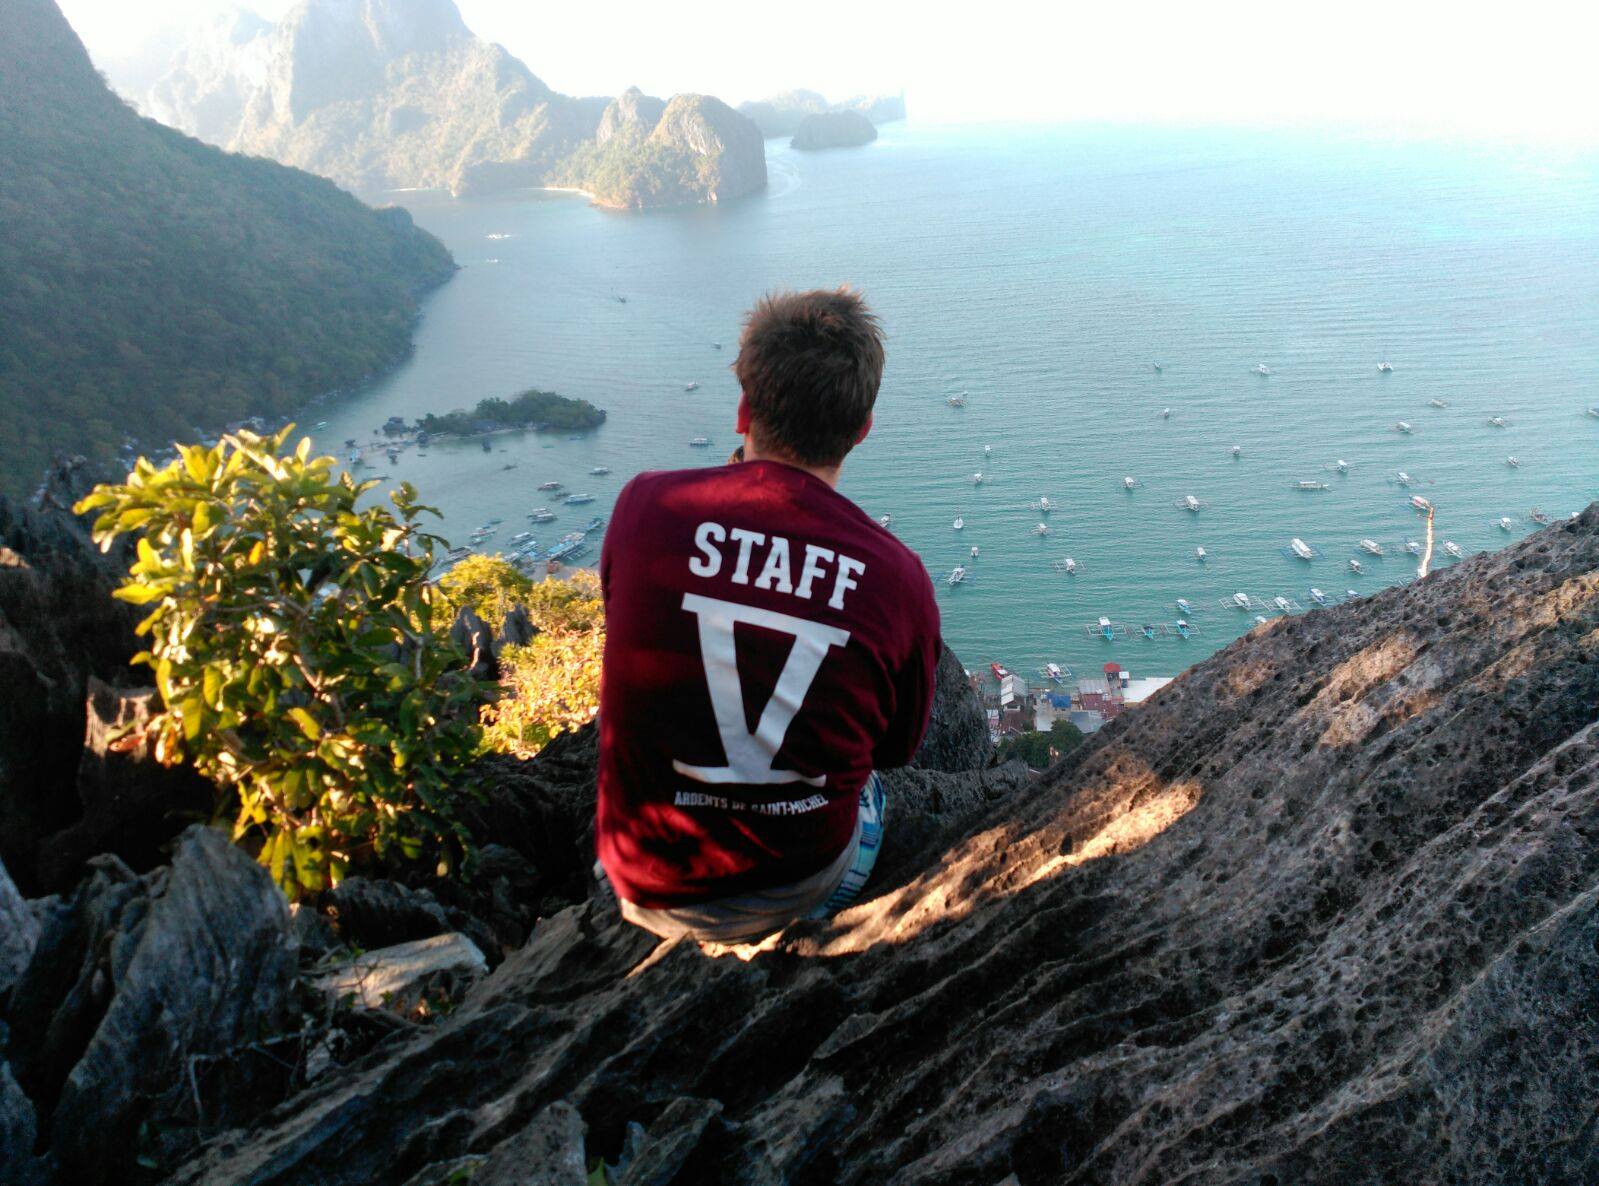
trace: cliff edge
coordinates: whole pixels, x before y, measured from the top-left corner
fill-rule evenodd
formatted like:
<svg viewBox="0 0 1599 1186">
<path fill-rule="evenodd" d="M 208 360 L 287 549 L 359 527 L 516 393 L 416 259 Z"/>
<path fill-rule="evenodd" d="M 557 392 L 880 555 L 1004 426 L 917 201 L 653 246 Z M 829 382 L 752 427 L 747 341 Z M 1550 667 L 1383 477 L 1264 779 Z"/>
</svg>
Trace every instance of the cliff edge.
<svg viewBox="0 0 1599 1186">
<path fill-rule="evenodd" d="M 592 899 L 548 919 L 452 1016 L 313 1086 L 255 1128 L 219 1137 L 174 1182 L 472 1182 L 579 1181 L 584 1156 L 626 1161 L 622 1183 L 1197 1183 L 1584 1182 L 1599 1176 L 1593 1100 L 1599 1092 L 1599 722 L 1599 504 L 1572 520 L 1408 586 L 1260 627 L 1187 673 L 1028 789 L 994 801 L 975 823 L 921 836 L 888 865 L 865 901 L 830 922 L 798 924 L 753 951 L 655 943 Z M 939 776 L 909 771 L 892 794 L 951 793 Z"/>
</svg>

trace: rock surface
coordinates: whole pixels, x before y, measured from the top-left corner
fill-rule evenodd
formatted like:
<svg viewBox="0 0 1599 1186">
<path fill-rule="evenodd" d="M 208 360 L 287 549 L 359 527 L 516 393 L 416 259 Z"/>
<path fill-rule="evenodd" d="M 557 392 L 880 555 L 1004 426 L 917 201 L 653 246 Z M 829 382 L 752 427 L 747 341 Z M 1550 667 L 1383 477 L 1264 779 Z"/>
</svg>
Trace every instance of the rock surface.
<svg viewBox="0 0 1599 1186">
<path fill-rule="evenodd" d="M 829 148 L 859 146 L 877 139 L 877 129 L 866 116 L 854 110 L 842 110 L 809 115 L 800 122 L 791 141 L 791 147 L 804 150 L 817 150 Z"/>
<path fill-rule="evenodd" d="M 37 1112 L 42 1140 L 63 1181 L 89 1184 L 124 1181 L 152 1133 L 176 1125 L 204 1130 L 242 1122 L 269 1092 L 263 1085 L 283 1076 L 284 1060 L 273 1055 L 272 1037 L 286 1030 L 297 956 L 285 901 L 263 870 L 214 830 L 195 826 L 183 835 L 171 867 L 140 879 L 113 857 L 95 858 L 93 875 L 52 914 L 6 1008 L 9 1032 L 5 1057 Z"/>
<path fill-rule="evenodd" d="M 446 933 L 419 940 L 364 952 L 316 980 L 316 987 L 338 1001 L 350 998 L 361 1007 L 387 1010 L 407 1016 L 438 994 L 453 1000 L 463 988 L 485 975 L 489 967 L 482 951 L 463 934 Z"/>
<path fill-rule="evenodd" d="M 0 1001 L 4 1000 L 6 994 L 28 963 L 38 939 L 39 925 L 33 910 L 17 889 L 6 870 L 3 861 L 0 861 Z"/>
<path fill-rule="evenodd" d="M 549 920 L 442 1024 L 311 1088 L 257 1129 L 220 1140 L 176 1175 L 175 1182 L 383 1182 L 488 1153 L 563 1100 L 587 1125 L 586 1153 L 615 1159 L 636 1124 L 682 1151 L 667 1183 L 1051 1183 L 1577 1183 L 1599 1179 L 1594 1106 L 1599 1081 L 1599 541 L 1599 505 L 1573 520 L 1405 587 L 1259 627 L 1109 725 L 1033 788 L 1008 798 L 873 886 L 873 896 L 829 922 L 798 924 L 753 950 L 656 943 L 591 900 Z M 712 1120 L 680 1100 L 714 1101 Z"/>
</svg>

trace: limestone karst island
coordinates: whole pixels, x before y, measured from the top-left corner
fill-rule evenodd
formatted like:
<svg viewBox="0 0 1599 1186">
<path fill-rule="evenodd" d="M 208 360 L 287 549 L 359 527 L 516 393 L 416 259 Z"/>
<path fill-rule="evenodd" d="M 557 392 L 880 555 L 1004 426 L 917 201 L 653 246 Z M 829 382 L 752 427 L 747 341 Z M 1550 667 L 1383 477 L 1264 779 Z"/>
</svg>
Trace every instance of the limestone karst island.
<svg viewBox="0 0 1599 1186">
<path fill-rule="evenodd" d="M 903 7 L 570 9 L 447 0 L 0 1 L 0 1186 L 1351 1186 L 1577 1186 L 1599 1174 L 1599 132 L 1577 95 L 1589 43 L 1568 13 L 1454 12 L 1372 33 L 1342 11 L 1257 24 L 1225 6 L 1168 26 L 1130 9 L 1079 19 L 1002 4 L 952 21 Z M 1373 87 L 1358 61 L 1404 63 L 1406 87 Z"/>
</svg>

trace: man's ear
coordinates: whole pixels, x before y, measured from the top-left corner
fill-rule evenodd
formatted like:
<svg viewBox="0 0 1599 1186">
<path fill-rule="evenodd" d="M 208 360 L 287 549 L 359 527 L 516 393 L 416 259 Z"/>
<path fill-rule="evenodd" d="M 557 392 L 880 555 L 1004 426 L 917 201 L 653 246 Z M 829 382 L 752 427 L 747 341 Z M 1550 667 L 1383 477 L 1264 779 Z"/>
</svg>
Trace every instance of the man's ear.
<svg viewBox="0 0 1599 1186">
<path fill-rule="evenodd" d="M 855 444 L 858 445 L 866 439 L 872 429 L 873 423 L 873 418 L 870 413 L 867 419 L 856 439 Z"/>
<path fill-rule="evenodd" d="M 750 415 L 747 397 L 741 392 L 736 415 L 735 431 L 740 435 L 747 435 L 750 427 Z"/>
</svg>

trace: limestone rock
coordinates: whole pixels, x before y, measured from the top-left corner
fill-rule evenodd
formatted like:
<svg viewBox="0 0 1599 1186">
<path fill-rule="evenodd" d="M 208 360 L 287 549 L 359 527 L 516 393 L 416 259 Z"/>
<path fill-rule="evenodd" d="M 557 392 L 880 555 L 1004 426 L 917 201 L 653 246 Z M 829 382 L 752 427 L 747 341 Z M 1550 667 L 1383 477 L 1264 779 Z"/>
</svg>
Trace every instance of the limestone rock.
<svg viewBox="0 0 1599 1186">
<path fill-rule="evenodd" d="M 467 937 L 458 933 L 449 933 L 366 952 L 316 980 L 316 986 L 336 1000 L 352 998 L 358 1006 L 408 1015 L 439 995 L 455 1000 L 467 986 L 487 972 L 487 962 L 481 950 Z"/>
<path fill-rule="evenodd" d="M 39 925 L 33 910 L 19 892 L 6 871 L 3 861 L 0 861 L 0 1001 L 4 1000 L 6 993 L 25 967 L 31 956 L 38 939 Z"/>
<path fill-rule="evenodd" d="M 32 1104 L 15 1080 L 5 1059 L 0 1056 L 0 1186 L 32 1186 L 44 1179 L 46 1171 L 36 1163 L 34 1152 L 37 1124 Z"/>
<path fill-rule="evenodd" d="M 588 1124 L 587 1152 L 615 1161 L 632 1125 L 685 1098 L 720 1101 L 722 1111 L 676 1172 L 680 1183 L 1239 1183 L 1576 1183 L 1599 1177 L 1591 1102 L 1599 1095 L 1599 1013 L 1599 713 L 1599 509 L 1404 587 L 1259 627 L 1110 724 L 1043 778 L 1000 800 L 833 921 L 798 923 L 752 950 L 653 942 L 592 900 L 549 919 L 442 1023 L 305 1094 L 253 1133 L 211 1146 L 173 1181 L 379 1180 L 401 1168 L 489 1154 L 521 1122 L 564 1100 Z"/>
<path fill-rule="evenodd" d="M 143 727 L 160 708 L 160 698 L 153 688 L 117 689 L 90 673 L 87 683 L 85 727 L 76 779 L 80 816 L 74 823 L 46 839 L 39 852 L 38 877 L 45 888 L 54 889 L 69 887 L 90 856 L 112 851 L 137 870 L 153 868 L 163 858 L 162 848 L 185 822 L 207 817 L 215 802 L 216 788 L 187 765 L 165 766 L 156 761 Z"/>
<path fill-rule="evenodd" d="M 927 731 L 911 764 L 924 769 L 949 772 L 977 769 L 988 765 L 994 755 L 986 715 L 975 691 L 972 687 L 958 658 L 946 645 L 942 650 L 935 676 L 935 695 Z"/>
<path fill-rule="evenodd" d="M 847 109 L 809 115 L 800 122 L 791 141 L 792 148 L 806 150 L 858 146 L 877 139 L 877 131 L 871 120 L 858 111 Z"/>
<path fill-rule="evenodd" d="M 630 131 L 639 136 L 647 135 L 653 131 L 666 107 L 665 101 L 655 97 L 644 95 L 637 87 L 629 89 L 608 105 L 602 116 L 595 134 L 595 143 L 602 147 L 617 135 Z"/>
<path fill-rule="evenodd" d="M 655 132 L 668 105 L 633 88 L 614 99 L 558 95 L 502 47 L 473 36 L 452 0 L 302 0 L 274 26 L 236 15 L 207 27 L 177 51 L 165 75 L 137 98 L 156 117 L 220 146 L 305 168 L 365 194 L 410 187 L 446 188 L 459 197 L 548 184 L 594 185 L 594 153 L 625 139 L 628 148 L 618 160 L 636 175 L 615 205 L 635 207 L 726 199 L 765 185 L 764 150 L 752 125 L 724 106 L 677 122 L 665 144 L 686 149 L 695 182 L 686 186 L 678 157 L 636 150 Z M 739 132 L 747 125 L 757 150 Z"/>
<path fill-rule="evenodd" d="M 66 1182 L 96 1183 L 126 1180 L 146 1123 L 158 1128 L 179 1121 L 205 1132 L 247 1118 L 284 1076 L 283 1059 L 272 1055 L 271 1040 L 288 1022 L 297 955 L 284 899 L 261 868 L 214 830 L 196 827 L 184 834 L 170 868 L 140 879 L 114 858 L 95 858 L 92 875 L 45 930 L 8 1006 L 9 1054 L 18 1080 L 35 1104 L 46 1143 Z"/>
<path fill-rule="evenodd" d="M 442 905 L 428 888 L 408 886 L 391 880 L 350 877 L 325 894 L 326 905 L 337 926 L 338 934 L 345 942 L 367 949 L 384 948 L 463 930 L 480 951 L 498 956 L 499 941 L 485 924 L 463 910 Z"/>
<path fill-rule="evenodd" d="M 584 1186 L 588 1179 L 585 1163 L 584 1135 L 586 1127 L 579 1112 L 569 1104 L 557 1101 L 541 1111 L 523 1129 L 497 1146 L 471 1180 L 475 1186 Z"/>
<path fill-rule="evenodd" d="M 118 581 L 117 557 L 103 557 L 89 540 L 87 532 L 74 517 L 55 508 L 28 509 L 0 496 L 0 856 L 19 885 L 29 894 L 41 889 L 36 863 L 43 838 L 75 821 L 80 807 L 72 793 L 85 733 L 85 704 L 90 676 L 111 680 L 121 676 L 139 645 L 132 629 L 139 616 L 109 596 Z M 49 501 L 70 501 L 75 490 L 50 484 L 42 493 Z M 58 475 L 68 483 L 76 483 L 74 471 Z"/>
<path fill-rule="evenodd" d="M 713 202 L 745 195 L 764 188 L 768 182 L 763 139 L 753 123 L 713 96 L 678 94 L 668 102 L 650 137 L 651 142 L 704 159 L 709 163 L 708 198 Z"/>
</svg>

